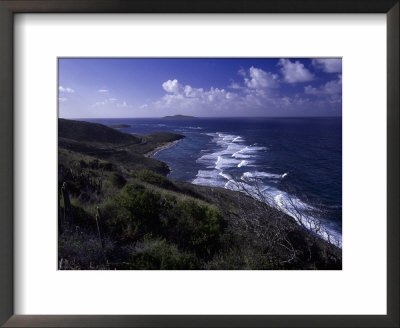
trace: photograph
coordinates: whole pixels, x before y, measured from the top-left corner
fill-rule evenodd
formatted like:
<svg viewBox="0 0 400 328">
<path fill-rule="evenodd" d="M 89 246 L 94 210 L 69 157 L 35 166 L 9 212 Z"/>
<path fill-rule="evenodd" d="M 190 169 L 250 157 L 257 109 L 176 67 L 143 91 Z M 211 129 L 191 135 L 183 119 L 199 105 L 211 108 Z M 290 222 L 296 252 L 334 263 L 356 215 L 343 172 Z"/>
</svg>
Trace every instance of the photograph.
<svg viewBox="0 0 400 328">
<path fill-rule="evenodd" d="M 342 57 L 294 58 L 290 57 L 274 58 L 172 58 L 58 57 L 58 77 L 53 88 L 58 95 L 58 226 L 57 270 L 342 270 Z"/>
<path fill-rule="evenodd" d="M 0 205 L 2 212 L 0 223 L 0 327 L 295 327 L 399 327 L 399 61 L 399 0 L 305 1 L 138 1 L 0 0 L 0 60 L 1 108 Z"/>
</svg>

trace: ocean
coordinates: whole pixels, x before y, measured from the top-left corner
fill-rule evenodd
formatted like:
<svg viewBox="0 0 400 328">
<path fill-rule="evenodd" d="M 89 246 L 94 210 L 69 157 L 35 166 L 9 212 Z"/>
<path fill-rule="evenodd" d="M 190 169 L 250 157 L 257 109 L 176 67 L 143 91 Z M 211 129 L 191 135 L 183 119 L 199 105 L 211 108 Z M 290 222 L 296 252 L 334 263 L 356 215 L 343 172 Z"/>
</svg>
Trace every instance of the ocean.
<svg viewBox="0 0 400 328">
<path fill-rule="evenodd" d="M 342 118 L 207 118 L 175 120 L 158 118 L 140 119 L 126 119 L 85 119 L 85 121 L 100 123 L 105 125 L 120 124 L 128 124 L 132 127 L 119 129 L 125 133 L 144 134 L 160 131 L 167 131 L 182 134 L 187 136 L 170 148 L 157 152 L 153 157 L 168 164 L 171 171 L 168 176 L 171 179 L 190 182 L 195 184 L 234 189 L 237 181 L 247 186 L 252 186 L 256 183 L 259 190 L 275 200 L 279 204 L 290 198 L 301 210 L 314 209 L 323 213 L 322 219 L 325 228 L 341 245 L 342 225 Z"/>
</svg>

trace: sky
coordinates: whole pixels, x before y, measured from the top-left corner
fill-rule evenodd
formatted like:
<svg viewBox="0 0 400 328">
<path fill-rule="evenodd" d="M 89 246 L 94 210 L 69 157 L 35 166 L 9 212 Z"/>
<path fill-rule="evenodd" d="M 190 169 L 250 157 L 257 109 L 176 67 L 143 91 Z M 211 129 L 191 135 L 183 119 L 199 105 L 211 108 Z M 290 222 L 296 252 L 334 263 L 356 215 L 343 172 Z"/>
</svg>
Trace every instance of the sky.
<svg viewBox="0 0 400 328">
<path fill-rule="evenodd" d="M 279 117 L 342 116 L 342 62 L 340 58 L 116 58 L 60 58 L 58 64 L 58 92 L 59 116 L 65 118 L 113 118 L 160 117 L 179 114 L 203 117 Z"/>
</svg>

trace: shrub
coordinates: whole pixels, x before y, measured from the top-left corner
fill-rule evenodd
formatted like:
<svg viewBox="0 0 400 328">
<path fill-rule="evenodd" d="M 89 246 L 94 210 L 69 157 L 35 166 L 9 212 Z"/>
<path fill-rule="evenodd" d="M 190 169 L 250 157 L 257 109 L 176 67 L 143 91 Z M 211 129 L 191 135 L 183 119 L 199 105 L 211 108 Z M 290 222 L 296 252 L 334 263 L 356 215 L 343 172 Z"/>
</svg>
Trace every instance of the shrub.
<svg viewBox="0 0 400 328">
<path fill-rule="evenodd" d="M 158 230 L 159 221 L 159 217 L 161 209 L 161 195 L 157 192 L 152 191 L 147 189 L 142 186 L 135 184 L 125 186 L 123 195 L 118 198 L 118 205 L 128 211 L 138 224 L 140 229 L 141 227 L 146 231 Z"/>
<path fill-rule="evenodd" d="M 123 187 L 126 183 L 126 179 L 123 176 L 116 172 L 112 172 L 110 175 L 110 180 L 113 186 L 117 187 L 119 189 Z"/>
<path fill-rule="evenodd" d="M 143 233 L 152 232 L 157 233 L 161 230 L 160 214 L 163 206 L 162 199 L 160 194 L 147 189 L 140 185 L 136 184 L 127 184 L 124 188 L 120 195 L 115 197 L 104 205 L 102 209 L 107 224 L 107 228 L 117 236 L 130 240 L 135 238 L 138 232 Z"/>
<path fill-rule="evenodd" d="M 112 171 L 113 167 L 113 163 L 109 162 L 102 162 L 99 164 L 99 168 L 104 170 L 107 171 Z"/>
<path fill-rule="evenodd" d="M 75 200 L 72 200 L 71 202 L 67 220 L 66 224 L 70 223 L 73 226 L 78 226 L 82 228 L 85 228 L 94 229 L 95 225 L 94 217 L 92 216 L 81 207 L 79 206 Z M 61 205 L 62 210 L 64 208 L 64 204 L 62 201 L 60 205 Z"/>
<path fill-rule="evenodd" d="M 159 269 L 164 270 L 199 269 L 199 263 L 195 256 L 191 254 L 179 252 L 179 251 L 175 245 L 170 244 L 164 240 L 155 240 L 151 241 L 146 241 L 144 245 L 144 249 L 138 252 L 135 252 L 132 256 L 129 265 L 129 269 L 140 269 L 155 270 Z"/>
<path fill-rule="evenodd" d="M 87 168 L 88 166 L 88 165 L 84 160 L 80 160 L 79 163 L 81 168 Z"/>
<path fill-rule="evenodd" d="M 130 218 L 130 213 L 123 208 L 119 207 L 115 199 L 112 199 L 103 204 L 100 210 L 103 217 L 103 228 L 106 233 L 110 233 L 116 240 L 123 241 L 130 241 L 134 239 L 136 234 L 135 230 L 136 226 L 135 222 Z"/>
<path fill-rule="evenodd" d="M 113 253 L 115 248 L 114 243 L 107 238 L 104 241 L 104 252 L 103 254 L 103 249 L 96 233 L 85 233 L 79 229 L 67 230 L 59 236 L 58 249 L 59 264 L 62 258 L 63 260 L 61 269 L 106 269 L 106 264 L 104 260 L 104 255 L 107 257 L 108 255 Z"/>
<path fill-rule="evenodd" d="M 175 219 L 173 223 L 172 233 L 176 241 L 185 249 L 195 252 L 197 256 L 204 258 L 210 258 L 220 246 L 222 235 L 226 226 L 226 223 L 221 214 L 217 211 L 207 205 L 202 205 L 193 200 L 186 200 L 178 203 L 171 213 L 171 217 Z"/>
<path fill-rule="evenodd" d="M 89 162 L 89 167 L 92 169 L 98 169 L 99 167 L 99 160 L 97 159 L 95 159 Z"/>
<path fill-rule="evenodd" d="M 106 224 L 106 229 L 124 243 L 139 240 L 144 234 L 151 233 L 174 243 L 182 250 L 192 253 L 205 260 L 210 259 L 221 246 L 226 223 L 221 214 L 210 206 L 206 204 L 199 203 L 191 199 L 180 201 L 171 195 L 162 195 L 158 192 L 148 189 L 138 184 L 127 184 L 120 194 L 103 206 L 102 211 Z"/>
<path fill-rule="evenodd" d="M 169 180 L 163 176 L 148 170 L 142 169 L 144 170 L 139 171 L 138 175 L 139 179 L 150 184 L 157 186 L 162 188 L 175 190 L 176 188 L 174 184 Z"/>
</svg>

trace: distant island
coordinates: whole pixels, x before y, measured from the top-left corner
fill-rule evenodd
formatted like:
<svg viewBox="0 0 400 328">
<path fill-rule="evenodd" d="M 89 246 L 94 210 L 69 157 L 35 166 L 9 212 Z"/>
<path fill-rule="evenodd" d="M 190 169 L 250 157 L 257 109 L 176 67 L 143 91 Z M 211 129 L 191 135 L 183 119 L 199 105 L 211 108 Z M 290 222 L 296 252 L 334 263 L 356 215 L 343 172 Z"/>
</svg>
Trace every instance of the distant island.
<svg viewBox="0 0 400 328">
<path fill-rule="evenodd" d="M 180 115 L 175 115 L 171 116 L 166 116 L 162 118 L 164 119 L 197 119 L 199 118 L 194 116 Z"/>
<path fill-rule="evenodd" d="M 115 128 L 128 128 L 132 126 L 128 124 L 114 124 L 116 125 L 111 125 L 108 127 Z"/>
</svg>

